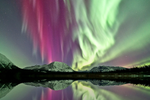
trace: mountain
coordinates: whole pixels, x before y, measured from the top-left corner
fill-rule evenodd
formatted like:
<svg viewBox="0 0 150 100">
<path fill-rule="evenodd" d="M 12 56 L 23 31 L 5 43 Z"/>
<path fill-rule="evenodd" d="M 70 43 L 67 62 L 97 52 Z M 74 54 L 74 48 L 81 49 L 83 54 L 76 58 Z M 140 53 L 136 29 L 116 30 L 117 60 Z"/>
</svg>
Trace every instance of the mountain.
<svg viewBox="0 0 150 100">
<path fill-rule="evenodd" d="M 23 69 L 32 70 L 41 71 L 45 71 L 60 72 L 74 72 L 74 70 L 66 64 L 61 62 L 52 62 L 52 63 L 45 65 L 47 64 L 42 65 L 38 65 L 26 67 Z M 3 55 L 0 53 L 0 69 L 16 69 L 19 67 L 17 67 L 8 59 Z M 95 67 L 93 68 L 89 71 L 87 72 L 107 72 L 111 71 L 120 70 L 126 69 L 127 68 L 120 67 L 104 66 L 98 66 L 100 67 Z"/>
<path fill-rule="evenodd" d="M 67 88 L 68 86 L 72 84 L 73 80 L 53 80 L 49 81 L 37 82 L 29 82 L 23 84 L 34 86 L 37 87 L 48 87 L 54 90 L 61 90 Z"/>
<path fill-rule="evenodd" d="M 59 72 L 74 72 L 71 67 L 70 68 L 67 64 L 60 62 L 53 62 L 47 65 L 46 64 L 42 65 L 37 65 L 24 68 L 24 69 L 33 70 L 42 71 L 46 71 Z"/>
<path fill-rule="evenodd" d="M 2 54 L 0 52 L 0 69 L 17 69 L 17 67 L 7 58 Z"/>
<path fill-rule="evenodd" d="M 119 67 L 105 66 L 98 66 L 100 67 L 95 67 L 88 71 L 89 72 L 106 72 L 118 70 L 122 70 L 127 69 L 123 67 Z"/>
</svg>

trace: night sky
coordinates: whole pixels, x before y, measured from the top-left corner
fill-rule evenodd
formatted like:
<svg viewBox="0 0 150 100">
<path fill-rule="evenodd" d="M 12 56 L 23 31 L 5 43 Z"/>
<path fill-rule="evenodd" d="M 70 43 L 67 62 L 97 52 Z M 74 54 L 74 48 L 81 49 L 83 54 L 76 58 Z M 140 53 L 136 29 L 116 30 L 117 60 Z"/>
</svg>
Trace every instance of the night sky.
<svg viewBox="0 0 150 100">
<path fill-rule="evenodd" d="M 64 62 L 71 66 L 75 70 L 86 70 L 99 65 L 121 66 L 126 67 L 132 67 L 138 65 L 148 64 L 150 60 L 149 54 L 150 48 L 150 39 L 149 41 L 150 33 L 150 19 L 149 8 L 150 0 L 133 0 L 129 2 L 125 1 L 116 0 L 106 1 L 95 0 L 91 1 L 87 0 L 86 2 L 83 0 L 74 2 L 73 0 L 66 0 L 57 2 L 53 0 L 24 0 L 20 1 L 14 0 L 1 0 L 0 7 L 0 52 L 7 56 L 9 58 L 17 65 L 20 67 L 24 67 L 29 65 L 42 64 L 49 63 L 55 61 L 59 61 Z"/>
<path fill-rule="evenodd" d="M 23 68 L 27 66 L 36 65 L 48 64 L 54 61 L 58 61 L 65 62 L 75 70 L 79 71 L 82 70 L 88 70 L 93 67 L 101 65 L 110 66 L 117 66 L 128 67 L 128 68 L 139 65 L 150 64 L 150 11 L 149 13 L 150 5 L 150 0 L 0 0 L 0 53 L 4 54 L 8 58 L 16 65 L 21 68 Z M 48 88 L 47 91 L 51 91 Z M 37 100 L 34 97 L 33 100 Z"/>
<path fill-rule="evenodd" d="M 149 41 L 150 33 L 150 16 L 149 12 L 150 6 L 149 7 L 150 1 L 148 0 L 133 0 L 129 2 L 124 0 L 113 0 L 109 1 L 93 0 L 94 1 L 87 0 L 86 2 L 83 0 L 79 1 L 67 0 L 62 1 L 46 0 L 42 1 L 42 0 L 1 0 L 0 7 L 0 52 L 7 56 L 13 62 L 20 67 L 23 67 L 31 65 L 49 63 L 55 61 L 59 61 L 64 62 L 71 66 L 75 70 L 87 70 L 99 65 L 119 66 L 128 67 L 132 67 L 138 65 L 148 64 L 150 60 L 149 53 L 150 49 L 149 47 L 150 39 Z"/>
<path fill-rule="evenodd" d="M 24 33 L 21 31 L 22 27 L 22 21 L 21 6 L 20 2 L 19 2 L 16 0 L 0 0 L 0 52 L 6 56 L 15 64 L 20 67 L 24 67 L 26 66 L 38 64 L 42 64 L 42 62 L 40 56 L 40 52 L 38 55 L 38 51 L 36 55 L 33 55 L 32 51 L 33 48 L 32 39 L 27 37 L 29 36 L 25 33 Z"/>
</svg>

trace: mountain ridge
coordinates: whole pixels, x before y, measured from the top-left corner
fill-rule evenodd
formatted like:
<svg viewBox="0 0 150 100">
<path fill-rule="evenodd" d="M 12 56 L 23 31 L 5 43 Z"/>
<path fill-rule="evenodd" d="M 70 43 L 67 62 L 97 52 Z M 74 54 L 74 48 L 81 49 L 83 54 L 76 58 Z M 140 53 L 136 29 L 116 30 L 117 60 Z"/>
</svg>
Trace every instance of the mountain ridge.
<svg viewBox="0 0 150 100">
<path fill-rule="evenodd" d="M 13 64 L 7 57 L 0 53 L 0 69 L 17 69 L 18 67 Z"/>
<path fill-rule="evenodd" d="M 49 64 L 39 65 L 31 66 L 23 68 L 23 69 L 32 70 L 42 71 L 46 71 L 59 72 L 74 72 L 74 70 L 66 64 L 62 62 L 58 62 L 57 61 L 53 62 Z"/>
<path fill-rule="evenodd" d="M 94 67 L 90 70 L 87 72 L 106 72 L 118 70 L 123 70 L 128 68 L 120 67 L 116 66 L 118 67 L 106 66 L 97 66 L 99 67 Z"/>
</svg>

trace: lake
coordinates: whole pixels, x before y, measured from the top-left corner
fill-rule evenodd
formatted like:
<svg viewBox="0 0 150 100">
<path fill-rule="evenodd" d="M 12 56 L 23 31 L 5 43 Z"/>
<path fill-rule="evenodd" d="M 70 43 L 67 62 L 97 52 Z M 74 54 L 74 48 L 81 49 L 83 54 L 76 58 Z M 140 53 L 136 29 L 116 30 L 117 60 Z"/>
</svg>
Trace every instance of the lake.
<svg viewBox="0 0 150 100">
<path fill-rule="evenodd" d="M 7 94 L 2 98 L 0 100 L 150 100 L 150 87 L 145 87 L 141 85 L 125 84 L 121 85 L 109 86 L 103 86 L 93 85 L 92 83 L 84 81 L 75 81 L 69 86 L 65 89 L 61 90 L 53 90 L 49 88 L 43 87 L 38 87 L 26 85 L 22 83 L 16 86 Z"/>
</svg>

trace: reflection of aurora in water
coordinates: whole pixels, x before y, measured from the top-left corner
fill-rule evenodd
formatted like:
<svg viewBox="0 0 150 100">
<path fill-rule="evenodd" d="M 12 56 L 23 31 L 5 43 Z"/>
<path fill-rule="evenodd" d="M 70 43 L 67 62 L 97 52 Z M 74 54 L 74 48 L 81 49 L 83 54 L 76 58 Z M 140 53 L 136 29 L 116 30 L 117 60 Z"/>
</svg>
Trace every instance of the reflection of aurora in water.
<svg viewBox="0 0 150 100">
<path fill-rule="evenodd" d="M 100 88 L 100 87 L 95 86 L 88 82 L 80 81 L 80 82 L 78 81 L 74 81 L 76 82 L 72 83 L 73 92 L 74 96 L 74 100 L 125 100 L 119 96 L 118 95 L 113 93 Z"/>
<path fill-rule="evenodd" d="M 48 62 L 57 61 L 67 62 L 66 63 L 73 66 L 71 67 L 76 70 L 86 70 L 98 64 L 109 65 L 116 65 L 128 67 L 129 66 L 145 64 L 149 63 L 150 58 L 147 53 L 149 50 L 148 46 L 150 42 L 149 40 L 150 32 L 149 24 L 150 20 L 150 14 L 148 13 L 149 7 L 149 1 L 145 0 L 134 0 L 130 1 L 112 0 L 75 0 L 77 1 L 71 0 L 58 1 L 50 0 L 39 0 L 31 2 L 32 1 L 23 0 L 23 29 L 24 31 L 28 30 L 33 41 L 34 45 L 34 54 L 36 54 L 37 47 L 39 48 L 43 59 L 44 59 Z"/>
</svg>

